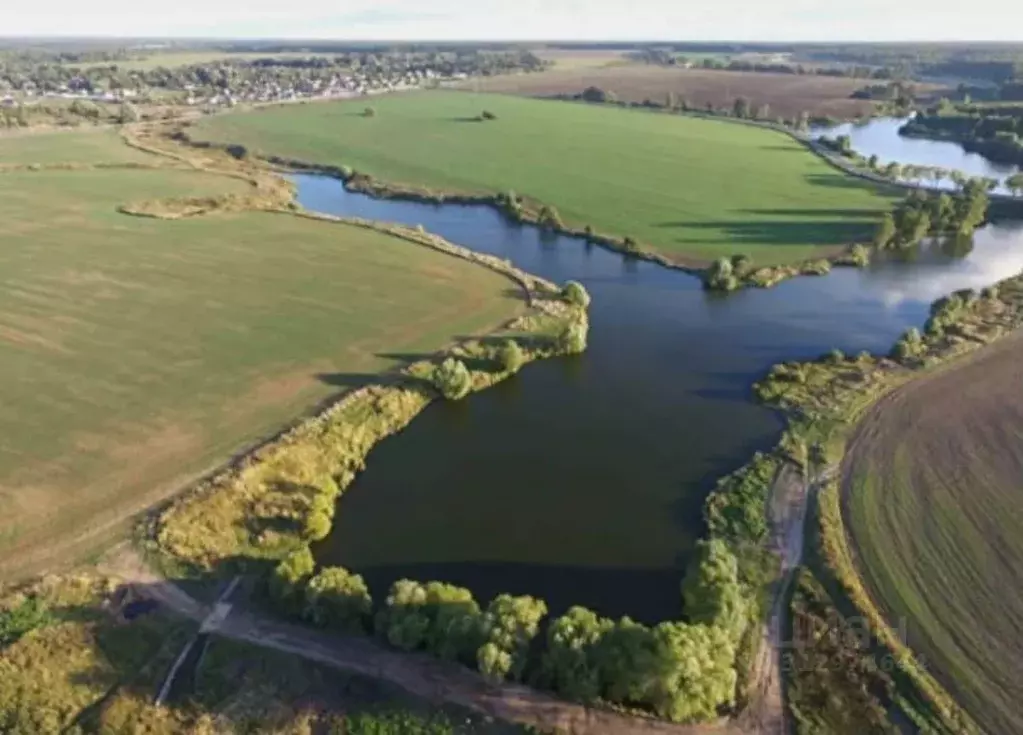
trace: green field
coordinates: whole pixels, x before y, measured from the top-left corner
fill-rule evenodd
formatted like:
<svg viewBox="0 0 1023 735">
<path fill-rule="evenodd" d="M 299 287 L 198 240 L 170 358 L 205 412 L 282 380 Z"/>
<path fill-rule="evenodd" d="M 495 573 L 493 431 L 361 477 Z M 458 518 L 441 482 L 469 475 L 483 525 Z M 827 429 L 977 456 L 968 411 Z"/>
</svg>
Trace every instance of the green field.
<svg viewBox="0 0 1023 735">
<path fill-rule="evenodd" d="M 940 680 L 988 733 L 1023 733 L 1023 432 L 1021 340 L 1008 338 L 964 364 L 915 381 L 873 409 L 858 429 L 846 468 L 846 513 L 863 577 L 871 593 L 931 674 Z"/>
<path fill-rule="evenodd" d="M 69 163 L 82 164 L 105 163 L 129 163 L 136 162 L 151 163 L 157 160 L 153 156 L 125 145 L 116 131 L 111 129 L 99 129 L 90 131 L 31 133 L 0 136 L 0 164 L 46 164 Z"/>
<path fill-rule="evenodd" d="M 137 199 L 216 192 L 243 185 L 220 177 L 181 171 L 83 170 L 0 174 L 0 216 L 5 224 L 0 263 L 0 493 L 0 573 L 26 572 L 23 555 L 46 554 L 81 534 L 96 532 L 165 496 L 197 472 L 216 465 L 250 441 L 271 433 L 325 397 L 396 364 L 398 354 L 435 351 L 459 335 L 486 330 L 519 312 L 522 304 L 508 279 L 469 263 L 377 232 L 279 214 L 249 212 L 173 221 L 119 215 L 115 205 Z"/>
<path fill-rule="evenodd" d="M 431 92 L 373 98 L 376 117 L 361 116 L 365 101 L 283 107 L 247 114 L 224 115 L 200 121 L 192 131 L 196 138 L 245 144 L 256 150 L 319 163 L 345 164 L 385 180 L 469 192 L 513 190 L 555 206 L 569 223 L 620 236 L 631 236 L 675 258 L 704 260 L 744 252 L 761 264 L 792 262 L 820 254 L 824 248 L 870 238 L 878 211 L 889 207 L 889 200 L 866 184 L 840 173 L 785 135 L 748 126 L 644 112 L 501 96 L 451 92 Z M 483 124 L 471 120 L 486 108 L 500 118 Z"/>
</svg>

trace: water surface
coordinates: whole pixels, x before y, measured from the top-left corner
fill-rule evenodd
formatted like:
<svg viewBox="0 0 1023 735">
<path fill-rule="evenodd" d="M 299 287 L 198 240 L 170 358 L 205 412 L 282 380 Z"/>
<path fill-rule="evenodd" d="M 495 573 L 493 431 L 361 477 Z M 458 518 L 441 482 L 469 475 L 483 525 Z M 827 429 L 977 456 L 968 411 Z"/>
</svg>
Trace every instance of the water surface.
<svg viewBox="0 0 1023 735">
<path fill-rule="evenodd" d="M 540 595 L 555 612 L 580 603 L 608 615 L 628 614 L 650 622 L 679 615 L 679 581 L 686 561 L 703 529 L 701 505 L 714 480 L 744 464 L 754 450 L 773 447 L 783 426 L 778 415 L 752 402 L 750 385 L 776 362 L 815 357 L 831 349 L 885 351 L 906 328 L 924 324 L 930 301 L 954 289 L 987 285 L 1023 269 L 1023 227 L 990 226 L 978 232 L 971 251 L 933 244 L 907 257 L 879 262 L 864 270 L 838 269 L 828 276 L 799 278 L 765 291 L 751 290 L 723 297 L 704 292 L 697 278 L 564 237 L 542 235 L 534 227 L 512 224 L 489 208 L 382 201 L 346 192 L 338 181 L 317 176 L 297 176 L 300 203 L 312 210 L 423 226 L 459 244 L 510 259 L 521 268 L 554 281 L 580 280 L 593 295 L 589 349 L 584 355 L 535 362 L 512 379 L 458 403 L 435 402 L 402 433 L 383 441 L 370 455 L 367 467 L 341 500 L 332 535 L 315 550 L 320 562 L 342 564 L 363 574 L 378 597 L 395 578 L 439 579 L 467 586 L 484 602 L 499 592 Z"/>
</svg>

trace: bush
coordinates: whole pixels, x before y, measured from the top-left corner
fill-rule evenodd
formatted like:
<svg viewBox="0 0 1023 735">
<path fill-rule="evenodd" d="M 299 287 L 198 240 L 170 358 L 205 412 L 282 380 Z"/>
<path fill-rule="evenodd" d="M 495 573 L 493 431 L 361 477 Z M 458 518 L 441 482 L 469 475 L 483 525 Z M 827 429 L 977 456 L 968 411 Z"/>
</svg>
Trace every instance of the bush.
<svg viewBox="0 0 1023 735">
<path fill-rule="evenodd" d="M 363 116 L 367 118 L 371 118 L 376 116 L 376 109 L 371 106 L 365 108 L 363 112 Z"/>
<path fill-rule="evenodd" d="M 564 229 L 564 225 L 557 211 L 552 207 L 543 204 L 538 213 L 538 224 L 542 229 L 554 231 Z"/>
<path fill-rule="evenodd" d="M 567 281 L 561 290 L 561 298 L 568 303 L 585 309 L 589 306 L 591 299 L 587 291 L 583 285 L 576 281 Z"/>
<path fill-rule="evenodd" d="M 447 400 L 459 400 L 465 397 L 472 389 L 472 379 L 468 369 L 463 362 L 454 358 L 447 358 L 442 364 L 434 369 L 433 378 L 434 385 Z"/>
<path fill-rule="evenodd" d="M 753 266 L 753 259 L 743 253 L 732 257 L 731 260 L 732 268 L 733 272 L 737 277 L 742 278 L 752 270 Z"/>
<path fill-rule="evenodd" d="M 294 607 L 296 600 L 306 581 L 313 573 L 315 569 L 315 561 L 308 546 L 303 546 L 286 557 L 276 566 L 270 578 L 270 591 L 272 596 L 287 607 Z"/>
<path fill-rule="evenodd" d="M 587 337 L 588 329 L 586 323 L 574 323 L 566 328 L 561 334 L 558 339 L 558 347 L 561 352 L 568 354 L 578 354 L 585 351 L 587 344 Z"/>
<path fill-rule="evenodd" d="M 482 120 L 487 121 L 497 120 L 498 119 L 496 114 L 488 110 L 483 110 L 480 116 Z"/>
<path fill-rule="evenodd" d="M 28 632 L 45 626 L 56 620 L 43 603 L 36 598 L 29 598 L 16 607 L 0 611 L 0 648 L 14 643 Z"/>
<path fill-rule="evenodd" d="M 362 577 L 341 567 L 327 567 L 311 578 L 305 589 L 306 617 L 318 625 L 352 633 L 365 633 L 366 623 L 372 611 L 372 600 L 368 589 Z"/>
<path fill-rule="evenodd" d="M 515 340 L 507 339 L 498 350 L 497 359 L 503 371 L 511 373 L 517 372 L 522 366 L 525 360 L 525 356 L 521 348 Z"/>
</svg>

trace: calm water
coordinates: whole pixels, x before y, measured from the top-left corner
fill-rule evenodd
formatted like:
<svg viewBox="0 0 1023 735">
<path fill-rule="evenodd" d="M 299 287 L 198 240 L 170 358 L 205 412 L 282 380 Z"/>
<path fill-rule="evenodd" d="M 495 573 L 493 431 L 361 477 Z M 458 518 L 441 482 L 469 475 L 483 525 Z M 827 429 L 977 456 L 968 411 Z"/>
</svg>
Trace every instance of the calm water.
<svg viewBox="0 0 1023 735">
<path fill-rule="evenodd" d="M 400 434 L 385 440 L 370 455 L 367 468 L 341 501 L 333 535 L 316 549 L 321 562 L 342 564 L 363 573 L 378 596 L 395 578 L 440 579 L 470 587 L 482 601 L 500 592 L 542 595 L 555 612 L 579 603 L 609 615 L 627 614 L 650 621 L 678 615 L 680 573 L 702 528 L 701 505 L 715 478 L 741 466 L 754 450 L 773 446 L 782 427 L 779 417 L 751 401 L 750 385 L 777 361 L 814 357 L 836 346 L 846 352 L 886 350 L 904 329 L 924 323 L 930 301 L 956 288 L 983 286 L 1023 269 L 1023 226 L 985 228 L 966 257 L 936 245 L 917 253 L 913 260 L 879 263 L 864 271 L 841 269 L 824 278 L 799 278 L 767 291 L 746 291 L 723 298 L 706 294 L 695 277 L 617 255 L 574 239 L 541 235 L 533 228 L 510 224 L 486 207 L 438 206 L 375 200 L 346 192 L 338 181 L 314 176 L 297 176 L 300 202 L 312 210 L 421 225 L 457 243 L 513 260 L 516 265 L 554 281 L 580 280 L 593 295 L 589 349 L 583 356 L 536 362 L 507 382 L 457 403 L 436 402 Z"/>
<path fill-rule="evenodd" d="M 828 128 L 820 128 L 810 131 L 813 136 L 826 135 L 830 137 L 846 134 L 850 137 L 853 149 L 865 156 L 877 155 L 882 164 L 893 162 L 923 166 L 935 166 L 962 171 L 971 176 L 989 177 L 1001 181 L 1020 170 L 1016 166 L 1009 164 L 996 164 L 977 154 L 966 152 L 958 143 L 933 141 L 899 136 L 898 129 L 907 122 L 908 118 L 882 118 L 860 123 L 850 123 Z M 952 181 L 932 182 L 928 180 L 927 185 L 953 188 Z M 995 191 L 1009 193 L 1003 187 Z"/>
</svg>

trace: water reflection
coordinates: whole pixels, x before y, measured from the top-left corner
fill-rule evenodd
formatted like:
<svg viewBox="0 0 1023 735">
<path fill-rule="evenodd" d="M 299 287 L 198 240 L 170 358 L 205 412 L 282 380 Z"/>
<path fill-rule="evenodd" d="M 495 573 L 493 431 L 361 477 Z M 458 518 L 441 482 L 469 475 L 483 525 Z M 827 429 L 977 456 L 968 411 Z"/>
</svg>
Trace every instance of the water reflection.
<svg viewBox="0 0 1023 735">
<path fill-rule="evenodd" d="M 972 177 L 987 177 L 1003 182 L 1006 178 L 1019 170 L 1015 165 L 993 163 L 979 154 L 966 152 L 960 145 L 952 142 L 930 140 L 900 136 L 897 131 L 910 118 L 879 118 L 857 123 L 850 123 L 828 128 L 816 128 L 811 130 L 811 135 L 818 137 L 822 135 L 833 137 L 840 135 L 849 136 L 853 150 L 867 158 L 875 154 L 882 165 L 894 162 L 903 165 L 927 166 L 958 170 Z M 919 181 L 922 185 L 945 188 L 955 188 L 948 178 L 937 181 Z M 1009 193 L 1002 186 L 995 191 Z"/>
</svg>

